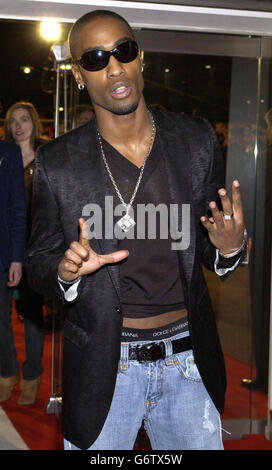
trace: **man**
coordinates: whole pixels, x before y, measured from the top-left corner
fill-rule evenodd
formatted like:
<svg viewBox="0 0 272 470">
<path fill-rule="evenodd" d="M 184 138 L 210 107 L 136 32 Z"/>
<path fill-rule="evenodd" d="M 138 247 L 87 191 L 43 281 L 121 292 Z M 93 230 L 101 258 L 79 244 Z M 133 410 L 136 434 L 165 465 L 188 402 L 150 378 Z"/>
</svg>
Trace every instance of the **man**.
<svg viewBox="0 0 272 470">
<path fill-rule="evenodd" d="M 10 396 L 14 386 L 19 381 L 19 376 L 11 322 L 11 304 L 13 288 L 19 284 L 22 274 L 22 265 L 24 257 L 25 247 L 26 225 L 26 208 L 24 178 L 22 158 L 19 148 L 15 145 L 4 141 L 0 141 L 0 218 L 1 222 L 0 227 L 0 402 L 6 401 Z"/>
<path fill-rule="evenodd" d="M 86 86 L 97 118 L 42 148 L 38 158 L 34 194 L 33 232 L 27 259 L 29 274 L 33 287 L 47 296 L 63 296 L 66 308 L 64 335 L 62 425 L 66 449 L 132 449 L 143 418 L 153 449 L 222 449 L 219 413 L 223 408 L 225 385 L 224 363 L 206 285 L 201 269 L 201 263 L 225 276 L 241 261 L 245 247 L 243 240 L 244 227 L 238 182 L 233 185 L 233 205 L 222 186 L 223 177 L 218 145 L 211 127 L 206 121 L 148 109 L 144 100 L 142 66 L 131 29 L 125 20 L 112 12 L 95 11 L 79 19 L 72 28 L 69 39 L 71 54 L 74 61 L 73 72 L 79 88 Z M 141 208 L 148 203 L 168 209 L 175 215 L 170 222 L 175 228 L 173 236 L 161 237 L 159 228 L 154 237 L 147 237 L 148 229 L 137 238 L 130 234 L 143 226 Z M 219 189 L 225 216 L 219 210 L 215 200 Z M 114 207 L 114 237 L 109 214 Z M 182 229 L 184 238 L 172 246 Z M 211 217 L 205 216 L 210 201 Z"/>
</svg>

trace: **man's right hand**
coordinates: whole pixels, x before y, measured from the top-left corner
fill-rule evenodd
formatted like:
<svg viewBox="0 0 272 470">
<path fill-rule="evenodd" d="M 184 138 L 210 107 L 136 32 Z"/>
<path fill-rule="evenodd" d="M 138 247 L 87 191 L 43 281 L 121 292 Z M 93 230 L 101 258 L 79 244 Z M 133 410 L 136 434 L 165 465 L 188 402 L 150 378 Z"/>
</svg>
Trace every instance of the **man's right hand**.
<svg viewBox="0 0 272 470">
<path fill-rule="evenodd" d="M 68 282 L 76 280 L 80 276 L 92 273 L 104 265 L 118 262 L 126 258 L 129 254 L 127 250 L 120 250 L 104 255 L 98 254 L 91 249 L 88 238 L 87 239 L 88 232 L 86 224 L 84 219 L 80 217 L 79 222 L 80 233 L 79 234 L 79 241 L 75 241 L 71 242 L 70 246 L 66 251 L 63 258 L 59 264 L 58 269 L 58 274 L 61 279 Z"/>
</svg>

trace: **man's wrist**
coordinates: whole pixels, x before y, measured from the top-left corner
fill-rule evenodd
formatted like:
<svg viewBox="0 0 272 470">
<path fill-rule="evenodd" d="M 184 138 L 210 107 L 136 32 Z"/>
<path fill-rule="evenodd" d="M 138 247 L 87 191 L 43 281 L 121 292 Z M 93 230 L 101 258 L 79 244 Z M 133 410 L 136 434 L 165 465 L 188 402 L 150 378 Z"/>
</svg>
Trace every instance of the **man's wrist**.
<svg viewBox="0 0 272 470">
<path fill-rule="evenodd" d="M 220 252 L 220 250 L 218 250 L 219 252 L 219 255 L 225 258 L 230 258 L 235 256 L 242 251 L 242 250 L 244 243 L 244 241 L 240 248 L 234 251 L 228 253 L 224 253 Z"/>
<path fill-rule="evenodd" d="M 72 285 L 79 281 L 80 279 L 81 281 L 81 276 L 79 276 L 73 280 L 72 281 L 68 281 L 64 280 L 58 275 L 58 281 L 64 284 L 71 285 Z"/>
<path fill-rule="evenodd" d="M 218 251 L 219 255 L 225 258 L 231 258 L 235 256 L 240 253 L 243 249 L 245 245 L 247 242 L 247 232 L 245 228 L 244 232 L 244 236 L 243 241 L 240 247 L 240 248 L 237 249 L 231 252 L 227 253 L 222 253 L 218 248 Z"/>
</svg>

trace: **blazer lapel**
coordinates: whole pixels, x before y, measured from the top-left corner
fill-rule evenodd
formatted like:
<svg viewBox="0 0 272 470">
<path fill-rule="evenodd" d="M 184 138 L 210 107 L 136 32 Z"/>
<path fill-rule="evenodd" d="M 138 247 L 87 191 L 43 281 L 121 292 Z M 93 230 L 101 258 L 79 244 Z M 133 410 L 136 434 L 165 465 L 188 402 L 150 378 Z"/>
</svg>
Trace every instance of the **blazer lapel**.
<svg viewBox="0 0 272 470">
<path fill-rule="evenodd" d="M 189 246 L 185 249 L 178 249 L 178 256 L 187 282 L 191 282 L 195 253 L 195 239 L 196 235 L 193 209 L 192 184 L 190 154 L 190 148 L 187 136 L 180 125 L 174 123 L 164 116 L 154 112 L 154 116 L 160 140 L 168 177 L 169 187 L 171 200 L 173 204 L 177 204 L 179 209 L 178 214 L 178 230 L 181 232 L 184 227 L 185 220 L 182 220 L 182 204 L 188 204 L 190 208 L 190 237 Z"/>
<path fill-rule="evenodd" d="M 82 128 L 82 134 L 77 142 L 71 142 L 67 143 L 68 152 L 75 175 L 75 181 L 78 181 L 78 195 L 79 199 L 78 203 L 82 205 L 82 195 L 87 204 L 95 204 L 99 206 L 102 214 L 102 225 L 104 228 L 105 214 L 105 196 L 111 195 L 107 181 L 107 176 L 104 164 L 100 154 L 100 150 L 96 132 L 96 123 L 94 119 Z M 95 238 L 100 254 L 106 254 L 118 250 L 118 242 L 114 237 L 110 239 L 103 238 Z M 109 264 L 105 266 L 111 278 L 119 298 L 120 298 L 120 273 L 118 264 Z"/>
</svg>

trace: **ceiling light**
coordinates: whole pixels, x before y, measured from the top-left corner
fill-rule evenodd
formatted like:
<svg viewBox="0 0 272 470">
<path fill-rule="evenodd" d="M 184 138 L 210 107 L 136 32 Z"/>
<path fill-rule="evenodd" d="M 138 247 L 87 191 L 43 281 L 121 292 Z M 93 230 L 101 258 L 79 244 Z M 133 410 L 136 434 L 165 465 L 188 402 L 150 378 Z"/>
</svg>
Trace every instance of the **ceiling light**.
<svg viewBox="0 0 272 470">
<path fill-rule="evenodd" d="M 52 19 L 45 19 L 45 20 L 41 22 L 41 34 L 43 38 L 49 41 L 53 41 L 57 40 L 60 36 L 60 25 L 56 20 Z"/>
<path fill-rule="evenodd" d="M 26 74 L 30 74 L 33 68 L 34 67 L 28 66 L 22 66 L 19 68 L 23 71 L 22 72 Z"/>
</svg>

